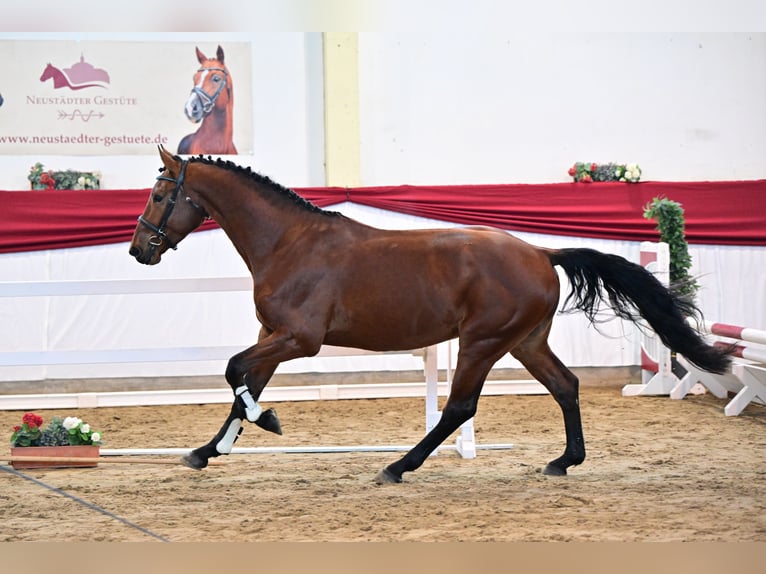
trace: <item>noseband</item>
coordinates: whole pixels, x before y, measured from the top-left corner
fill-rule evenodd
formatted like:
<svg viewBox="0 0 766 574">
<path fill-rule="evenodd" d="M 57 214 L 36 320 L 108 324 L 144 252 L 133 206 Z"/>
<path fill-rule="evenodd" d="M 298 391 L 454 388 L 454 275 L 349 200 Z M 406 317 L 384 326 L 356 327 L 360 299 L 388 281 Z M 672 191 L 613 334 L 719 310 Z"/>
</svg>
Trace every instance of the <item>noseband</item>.
<svg viewBox="0 0 766 574">
<path fill-rule="evenodd" d="M 207 115 L 214 108 L 216 101 L 227 82 L 227 72 L 225 68 L 217 67 L 205 67 L 198 69 L 198 72 L 209 71 L 219 71 L 223 72 L 223 81 L 218 86 L 214 94 L 210 95 L 204 91 L 201 87 L 195 85 L 191 92 L 194 93 L 199 97 L 202 102 L 204 114 Z"/>
<path fill-rule="evenodd" d="M 167 236 L 167 223 L 171 215 L 176 204 L 178 195 L 183 188 L 185 173 L 188 164 L 188 160 L 183 160 L 179 174 L 178 180 L 164 175 L 159 176 L 155 179 L 169 181 L 175 183 L 175 187 L 167 204 L 158 226 L 145 219 L 142 214 L 138 218 L 139 223 L 147 227 L 156 234 L 149 238 L 148 242 L 150 246 L 150 257 L 154 255 L 154 250 L 161 245 L 163 241 L 171 248 L 177 250 L 177 244 Z M 185 200 L 201 213 L 205 219 L 209 219 L 210 217 L 203 207 L 195 203 L 189 196 L 185 196 Z"/>
</svg>

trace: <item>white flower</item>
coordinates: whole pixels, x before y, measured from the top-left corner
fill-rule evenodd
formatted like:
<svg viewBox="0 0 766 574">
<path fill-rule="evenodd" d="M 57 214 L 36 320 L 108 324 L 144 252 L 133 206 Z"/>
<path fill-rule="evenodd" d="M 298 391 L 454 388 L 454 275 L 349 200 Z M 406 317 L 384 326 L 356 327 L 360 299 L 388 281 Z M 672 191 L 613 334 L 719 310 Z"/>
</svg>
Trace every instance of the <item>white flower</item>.
<svg viewBox="0 0 766 574">
<path fill-rule="evenodd" d="M 77 181 L 77 182 L 79 185 L 84 186 L 86 181 L 86 179 L 84 176 L 80 176 Z"/>
<path fill-rule="evenodd" d="M 633 164 L 629 167 L 628 172 L 629 176 L 631 180 L 636 181 L 640 178 L 641 172 L 640 168 L 637 165 Z"/>
<path fill-rule="evenodd" d="M 101 440 L 101 436 L 99 432 L 93 432 L 91 436 L 91 439 L 93 443 L 96 443 L 100 441 Z"/>
<path fill-rule="evenodd" d="M 89 424 L 85 423 L 83 423 L 80 427 L 80 431 L 85 434 L 87 434 L 90 432 L 90 428 Z"/>
<path fill-rule="evenodd" d="M 68 430 L 76 429 L 80 424 L 82 420 L 76 417 L 66 417 L 63 422 L 62 425 Z"/>
</svg>

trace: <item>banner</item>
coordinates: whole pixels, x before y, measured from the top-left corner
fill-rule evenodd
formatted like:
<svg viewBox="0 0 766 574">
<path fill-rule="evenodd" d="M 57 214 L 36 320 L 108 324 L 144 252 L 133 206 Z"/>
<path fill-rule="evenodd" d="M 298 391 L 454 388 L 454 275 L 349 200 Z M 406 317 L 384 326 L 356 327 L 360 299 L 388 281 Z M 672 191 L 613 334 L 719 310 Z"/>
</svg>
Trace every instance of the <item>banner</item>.
<svg viewBox="0 0 766 574">
<path fill-rule="evenodd" d="M 0 41 L 0 68 L 4 80 L 0 88 L 0 155 L 102 155 L 154 154 L 159 143 L 175 153 L 231 155 L 253 153 L 251 44 L 247 43 L 128 42 L 28 41 Z"/>
</svg>

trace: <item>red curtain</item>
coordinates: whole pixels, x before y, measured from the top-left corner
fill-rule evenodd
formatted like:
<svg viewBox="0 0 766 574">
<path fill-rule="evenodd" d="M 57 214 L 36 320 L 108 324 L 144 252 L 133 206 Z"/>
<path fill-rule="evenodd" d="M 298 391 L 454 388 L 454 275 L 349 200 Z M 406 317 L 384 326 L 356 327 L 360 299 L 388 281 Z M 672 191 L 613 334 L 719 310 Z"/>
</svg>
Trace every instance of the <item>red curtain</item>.
<svg viewBox="0 0 766 574">
<path fill-rule="evenodd" d="M 643 207 L 655 197 L 664 197 L 681 203 L 685 212 L 687 242 L 726 245 L 766 245 L 766 180 L 719 182 L 681 182 L 521 184 L 441 186 L 407 186 L 352 188 L 300 188 L 295 191 L 322 208 L 347 201 L 396 212 L 463 224 L 496 226 L 503 229 L 547 234 L 637 241 L 658 239 L 655 222 L 643 218 Z M 0 191 L 0 222 L 0 253 L 75 247 L 129 241 L 149 194 L 149 189 L 85 191 Z M 212 229 L 217 225 L 210 220 L 200 229 Z"/>
</svg>

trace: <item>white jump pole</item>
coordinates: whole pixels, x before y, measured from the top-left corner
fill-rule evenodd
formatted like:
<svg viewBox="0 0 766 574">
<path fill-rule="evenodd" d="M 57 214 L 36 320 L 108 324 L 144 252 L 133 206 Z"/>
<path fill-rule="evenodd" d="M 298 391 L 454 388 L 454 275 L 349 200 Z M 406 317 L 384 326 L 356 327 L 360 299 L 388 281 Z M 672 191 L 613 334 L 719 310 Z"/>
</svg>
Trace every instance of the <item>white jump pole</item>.
<svg viewBox="0 0 766 574">
<path fill-rule="evenodd" d="M 230 454 L 234 455 L 265 454 L 317 454 L 350 453 L 395 452 L 406 452 L 412 449 L 414 445 L 333 445 L 331 446 L 294 446 L 272 447 L 234 447 Z M 103 457 L 122 456 L 185 455 L 191 452 L 191 448 L 141 448 L 107 449 L 102 448 L 99 455 Z M 514 444 L 506 443 L 489 443 L 476 445 L 476 450 L 507 450 L 513 448 Z M 439 450 L 457 450 L 457 445 L 441 445 Z"/>
<path fill-rule="evenodd" d="M 723 409 L 726 416 L 738 416 L 751 401 L 766 404 L 766 347 L 766 331 L 747 327 L 707 321 L 699 325 L 694 320 L 689 320 L 690 325 L 706 335 L 727 339 L 727 341 L 715 340 L 712 344 L 719 348 L 729 349 L 735 360 L 730 370 L 720 375 L 702 371 L 681 357 L 679 359 L 688 371 L 672 392 L 671 398 L 682 399 L 688 392 L 691 385 L 697 381 L 718 398 L 726 399 L 731 392 L 736 394 Z"/>
<path fill-rule="evenodd" d="M 643 326 L 641 330 L 641 346 L 642 384 L 626 384 L 622 390 L 622 396 L 645 396 L 670 395 L 673 388 L 678 384 L 679 380 L 672 372 L 670 350 L 663 345 L 655 333 L 647 326 Z M 640 246 L 640 264 L 655 275 L 664 286 L 669 286 L 669 269 L 670 257 L 668 244 L 664 242 L 642 242 Z"/>
</svg>

